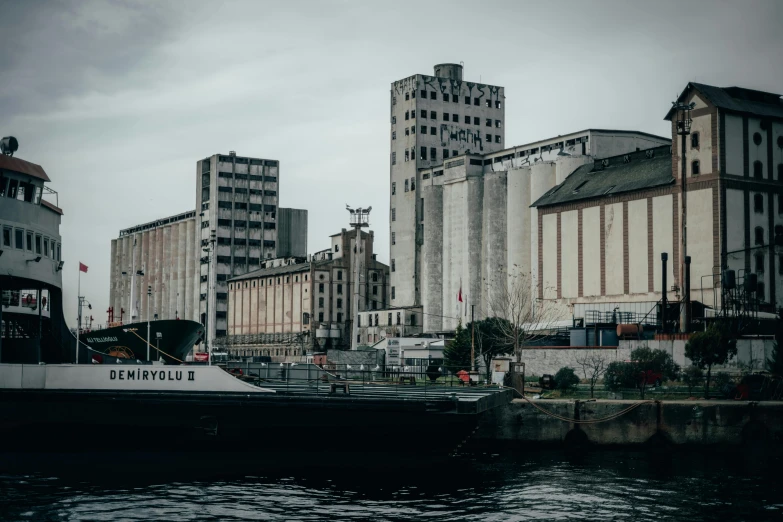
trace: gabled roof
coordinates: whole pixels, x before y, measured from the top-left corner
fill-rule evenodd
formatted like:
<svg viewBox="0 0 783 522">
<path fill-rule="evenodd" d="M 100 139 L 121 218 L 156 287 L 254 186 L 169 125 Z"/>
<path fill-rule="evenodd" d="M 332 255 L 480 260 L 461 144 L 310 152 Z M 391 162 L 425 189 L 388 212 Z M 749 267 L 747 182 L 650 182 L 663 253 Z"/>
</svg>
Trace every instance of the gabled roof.
<svg viewBox="0 0 783 522">
<path fill-rule="evenodd" d="M 612 157 L 586 164 L 578 168 L 561 183 L 546 193 L 530 206 L 539 207 L 569 203 L 576 201 L 614 195 L 634 191 L 673 184 L 671 148 L 667 145 L 650 149 Z M 605 161 L 608 165 L 604 166 Z"/>
<path fill-rule="evenodd" d="M 738 87 L 730 87 L 722 88 L 698 83 L 690 82 L 679 96 L 677 101 L 684 101 L 689 93 L 694 89 L 705 97 L 708 102 L 717 107 L 735 112 L 749 113 L 760 116 L 783 118 L 783 95 Z M 673 113 L 673 109 L 669 109 L 664 119 L 671 120 Z"/>
<path fill-rule="evenodd" d="M 46 182 L 51 181 L 41 166 L 21 159 L 0 154 L 0 169 L 12 171 L 40 179 Z"/>
</svg>

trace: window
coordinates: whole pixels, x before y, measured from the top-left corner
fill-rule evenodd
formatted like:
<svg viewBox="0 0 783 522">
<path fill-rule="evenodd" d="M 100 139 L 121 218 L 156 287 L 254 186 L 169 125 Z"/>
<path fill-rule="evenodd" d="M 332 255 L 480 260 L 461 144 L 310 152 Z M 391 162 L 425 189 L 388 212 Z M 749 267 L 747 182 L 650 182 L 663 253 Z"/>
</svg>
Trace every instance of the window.
<svg viewBox="0 0 783 522">
<path fill-rule="evenodd" d="M 415 120 L 416 116 L 415 110 L 411 110 L 410 113 L 410 118 Z"/>
<path fill-rule="evenodd" d="M 49 257 L 49 240 L 48 238 L 44 238 L 43 244 L 44 248 L 44 255 L 45 257 Z"/>
<path fill-rule="evenodd" d="M 408 149 L 405 150 L 405 155 L 404 159 L 406 162 L 410 160 L 410 153 Z"/>
<path fill-rule="evenodd" d="M 696 149 L 699 148 L 699 133 L 697 132 L 692 134 L 691 135 L 691 147 Z"/>
<path fill-rule="evenodd" d="M 411 126 L 411 129 L 410 127 L 411 134 L 415 134 L 416 132 L 416 128 L 415 126 Z"/>
<path fill-rule="evenodd" d="M 357 327 L 361 327 L 361 315 L 357 315 Z M 358 342 L 358 339 L 357 340 Z"/>
<path fill-rule="evenodd" d="M 777 174 L 778 180 L 779 182 L 783 182 L 783 163 L 777 165 Z"/>
<path fill-rule="evenodd" d="M 471 99 L 469 96 L 465 96 L 464 99 L 466 105 L 470 105 Z"/>
<path fill-rule="evenodd" d="M 392 232 L 391 235 L 391 244 L 394 245 L 396 244 L 396 232 Z"/>
<path fill-rule="evenodd" d="M 501 107 L 501 102 L 497 100 L 493 103 L 495 103 L 495 107 L 496 109 L 500 109 Z"/>
<path fill-rule="evenodd" d="M 51 241 L 51 255 L 53 259 L 56 259 L 55 253 L 56 249 L 56 242 L 53 238 Z"/>
<path fill-rule="evenodd" d="M 474 98 L 474 104 L 475 106 L 479 106 L 480 104 L 480 99 L 478 98 Z"/>
<path fill-rule="evenodd" d="M 488 134 L 487 133 L 486 138 L 487 143 L 492 143 L 493 137 L 493 135 L 492 134 Z"/>
<path fill-rule="evenodd" d="M 409 192 L 409 182 L 407 178 L 404 182 L 404 192 Z"/>
<path fill-rule="evenodd" d="M 437 119 L 437 115 L 436 111 L 430 111 L 430 119 L 435 120 Z"/>
<path fill-rule="evenodd" d="M 450 100 L 449 94 L 445 93 L 443 93 L 443 101 L 447 102 L 451 101 Z"/>
<path fill-rule="evenodd" d="M 495 135 L 495 143 L 500 143 L 501 141 L 501 136 L 499 135 Z"/>
<path fill-rule="evenodd" d="M 323 308 L 324 306 L 324 299 L 325 298 L 321 297 L 319 299 L 319 308 Z"/>
<path fill-rule="evenodd" d="M 427 160 L 427 148 L 422 146 L 420 149 L 420 159 L 423 160 Z"/>
<path fill-rule="evenodd" d="M 490 101 L 489 99 L 485 101 L 485 103 L 487 108 L 491 108 L 491 99 Z"/>
<path fill-rule="evenodd" d="M 373 286 L 372 289 L 372 294 L 376 296 L 377 296 L 378 292 L 378 288 L 377 286 Z"/>
<path fill-rule="evenodd" d="M 392 182 L 391 193 L 393 195 L 397 194 L 396 193 L 396 182 Z"/>
<path fill-rule="evenodd" d="M 480 119 L 478 117 L 474 117 L 473 120 L 473 124 L 478 126 L 479 124 L 480 126 Z"/>
<path fill-rule="evenodd" d="M 396 140 L 396 131 L 393 131 L 392 134 L 392 140 Z"/>
<path fill-rule="evenodd" d="M 324 291 L 324 283 L 319 283 L 319 293 L 323 293 Z"/>
<path fill-rule="evenodd" d="M 376 272 L 372 272 L 371 280 L 374 282 L 377 282 L 378 280 L 378 273 Z"/>
<path fill-rule="evenodd" d="M 470 116 L 466 116 L 468 115 L 464 116 L 464 123 L 466 124 L 470 124 L 471 120 Z"/>
<path fill-rule="evenodd" d="M 15 234 L 15 248 L 22 250 L 24 249 L 24 231 L 21 229 L 16 229 L 14 230 Z"/>
<path fill-rule="evenodd" d="M 335 245 L 334 247 L 334 251 L 337 252 L 339 252 L 339 245 Z"/>
<path fill-rule="evenodd" d="M 396 96 L 393 96 L 392 100 L 392 104 L 395 105 L 396 105 Z"/>
<path fill-rule="evenodd" d="M 323 312 L 319 312 L 318 317 L 319 322 L 324 322 L 324 314 Z"/>
<path fill-rule="evenodd" d="M 421 90 L 421 96 L 422 98 L 426 98 L 427 97 L 427 93 L 426 90 Z"/>
<path fill-rule="evenodd" d="M 449 157 L 449 150 L 447 149 L 443 149 L 443 158 L 446 159 Z"/>
<path fill-rule="evenodd" d="M 753 165 L 754 177 L 757 179 L 763 179 L 763 165 L 760 161 L 756 160 Z"/>
<path fill-rule="evenodd" d="M 407 102 L 410 98 L 410 94 L 411 93 L 407 92 L 405 94 L 405 99 Z"/>
<path fill-rule="evenodd" d="M 405 120 L 409 120 L 409 113 L 410 115 L 409 111 L 406 111 L 405 114 Z"/>
<path fill-rule="evenodd" d="M 437 131 L 436 127 L 430 127 L 430 134 L 432 135 L 436 135 Z"/>
<path fill-rule="evenodd" d="M 40 235 L 36 235 L 35 238 L 35 253 L 40 256 L 42 249 L 42 236 Z M 10 239 L 9 241 L 9 247 L 10 245 Z"/>
<path fill-rule="evenodd" d="M 410 135 L 410 129 L 408 128 L 405 129 L 405 134 L 406 136 Z"/>
<path fill-rule="evenodd" d="M 765 299 L 765 284 L 762 282 L 758 282 L 757 285 L 756 294 L 757 292 L 757 297 L 760 301 L 764 301 Z"/>
<path fill-rule="evenodd" d="M 691 165 L 692 175 L 699 175 L 700 173 L 699 164 L 699 160 L 694 160 Z"/>
<path fill-rule="evenodd" d="M 375 313 L 377 314 L 374 314 L 375 324 L 375 326 L 377 326 L 379 325 L 378 316 L 380 314 Z"/>
<path fill-rule="evenodd" d="M 410 325 L 412 326 L 416 326 L 416 315 L 414 314 L 413 313 L 410 317 Z"/>
<path fill-rule="evenodd" d="M 395 272 L 396 270 L 396 266 L 395 259 L 391 259 L 391 272 Z"/>
<path fill-rule="evenodd" d="M 338 270 L 337 273 L 337 280 L 343 280 L 343 274 L 342 270 Z"/>
<path fill-rule="evenodd" d="M 427 116 L 427 112 L 426 110 L 422 110 L 420 111 L 421 115 L 422 118 L 426 118 Z"/>
<path fill-rule="evenodd" d="M 458 123 L 459 121 L 458 115 L 456 114 L 452 114 L 452 122 Z"/>
<path fill-rule="evenodd" d="M 443 119 L 448 122 L 449 120 L 450 122 L 450 114 L 446 112 L 444 112 L 443 115 Z"/>
<path fill-rule="evenodd" d="M 458 151 L 456 150 L 452 150 L 452 154 L 450 154 L 454 157 L 458 155 Z"/>
<path fill-rule="evenodd" d="M 342 298 L 339 298 L 336 300 L 337 304 L 337 308 L 342 308 L 343 302 Z"/>
<path fill-rule="evenodd" d="M 430 91 L 430 99 L 435 100 L 436 100 L 436 94 L 433 90 L 431 93 Z"/>
<path fill-rule="evenodd" d="M 341 284 L 337 284 L 337 294 L 342 294 L 343 292 L 343 285 Z"/>
<path fill-rule="evenodd" d="M 27 230 L 26 235 L 26 250 L 32 252 L 33 248 L 33 233 Z"/>
<path fill-rule="evenodd" d="M 485 125 L 488 127 L 492 127 L 492 119 L 486 119 L 485 121 Z"/>
<path fill-rule="evenodd" d="M 501 126 L 501 121 L 499 120 L 495 120 L 495 126 L 496 128 L 500 128 Z"/>
<path fill-rule="evenodd" d="M 392 165 L 395 165 L 396 163 L 396 152 L 392 152 Z"/>
<path fill-rule="evenodd" d="M 391 288 L 391 298 L 394 299 L 395 299 L 395 288 L 393 285 Z"/>
<path fill-rule="evenodd" d="M 396 324 L 399 325 L 401 324 L 401 312 L 397 312 L 396 319 Z"/>
<path fill-rule="evenodd" d="M 415 191 L 415 177 L 411 177 L 410 182 L 412 192 L 414 189 Z"/>
<path fill-rule="evenodd" d="M 392 221 L 396 221 L 396 210 L 397 209 L 393 208 L 391 210 L 391 219 Z"/>
<path fill-rule="evenodd" d="M 426 134 L 427 132 L 427 126 L 421 126 L 421 134 Z"/>
<path fill-rule="evenodd" d="M 764 212 L 764 208 L 763 195 L 758 193 L 754 195 L 754 212 L 757 213 L 762 213 Z"/>
<path fill-rule="evenodd" d="M 387 321 L 387 325 L 392 325 L 392 314 L 390 311 L 388 314 Z"/>
<path fill-rule="evenodd" d="M 755 245 L 763 246 L 764 244 L 764 231 L 762 227 L 755 227 L 754 232 L 754 241 Z"/>
<path fill-rule="evenodd" d="M 393 116 L 392 119 L 392 124 L 396 124 L 396 116 Z"/>
<path fill-rule="evenodd" d="M 3 246 L 11 247 L 11 228 L 6 227 L 4 228 L 3 229 Z"/>
<path fill-rule="evenodd" d="M 753 141 L 755 145 L 760 145 L 762 141 L 762 137 L 760 133 L 759 132 L 755 132 L 753 135 Z"/>
<path fill-rule="evenodd" d="M 437 157 L 436 148 L 432 147 L 430 149 L 430 159 L 433 160 L 433 161 L 437 159 Z"/>
</svg>

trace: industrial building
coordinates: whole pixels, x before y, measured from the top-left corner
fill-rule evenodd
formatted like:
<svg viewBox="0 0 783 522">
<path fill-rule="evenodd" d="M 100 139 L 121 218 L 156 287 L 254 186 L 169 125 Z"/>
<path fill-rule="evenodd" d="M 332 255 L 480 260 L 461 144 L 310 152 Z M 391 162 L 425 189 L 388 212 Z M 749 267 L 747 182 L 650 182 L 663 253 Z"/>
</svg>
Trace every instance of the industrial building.
<svg viewBox="0 0 783 522">
<path fill-rule="evenodd" d="M 111 241 L 110 318 L 116 321 L 127 320 L 142 320 L 148 317 L 162 319 L 191 319 L 206 324 L 209 341 L 227 334 L 228 290 L 227 279 L 258 268 L 264 260 L 280 257 L 305 256 L 307 248 L 307 210 L 279 208 L 279 161 L 238 156 L 233 151 L 227 155 L 214 155 L 196 162 L 196 210 L 180 214 L 122 230 L 118 238 Z"/>
<path fill-rule="evenodd" d="M 357 305 L 360 312 L 385 308 L 388 302 L 389 266 L 377 261 L 373 251 L 374 235 L 372 231 L 362 233 L 359 248 L 358 285 L 355 278 L 356 232 L 344 230 L 331 237 L 331 248 L 305 257 L 289 257 L 263 261 L 262 268 L 228 280 L 228 336 L 217 340 L 217 344 L 233 355 L 286 357 L 331 348 L 350 348 L 353 323 L 352 311 L 353 299 L 358 299 Z"/>
</svg>

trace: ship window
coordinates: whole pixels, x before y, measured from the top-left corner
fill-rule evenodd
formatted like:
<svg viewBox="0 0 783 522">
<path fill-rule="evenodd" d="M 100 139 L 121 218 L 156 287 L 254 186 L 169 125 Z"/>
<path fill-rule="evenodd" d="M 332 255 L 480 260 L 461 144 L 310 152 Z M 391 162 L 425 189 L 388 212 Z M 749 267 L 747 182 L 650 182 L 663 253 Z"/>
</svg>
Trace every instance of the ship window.
<svg viewBox="0 0 783 522">
<path fill-rule="evenodd" d="M 49 257 L 49 242 L 48 238 L 44 238 L 43 247 L 44 245 L 44 255 L 45 257 Z"/>
<path fill-rule="evenodd" d="M 58 242 L 57 247 L 57 261 L 61 261 L 61 246 Z"/>
<path fill-rule="evenodd" d="M 3 246 L 11 247 L 11 228 L 7 227 L 6 226 L 3 230 Z"/>
<path fill-rule="evenodd" d="M 40 235 L 36 235 L 35 238 L 35 253 L 39 255 L 41 254 L 42 246 L 42 236 Z"/>
<path fill-rule="evenodd" d="M 56 242 L 53 238 L 51 241 L 51 255 L 53 259 L 56 259 L 55 255 L 56 249 Z"/>
<path fill-rule="evenodd" d="M 7 196 L 8 197 L 12 199 L 16 199 L 17 195 L 18 184 L 19 184 L 18 180 L 12 178 L 12 179 L 9 180 L 9 185 L 8 189 Z"/>
<path fill-rule="evenodd" d="M 23 243 L 24 235 L 24 231 L 21 229 L 15 229 L 15 248 L 22 250 L 24 249 L 24 241 Z"/>
<path fill-rule="evenodd" d="M 27 231 L 26 236 L 26 249 L 31 252 L 32 252 L 33 248 L 33 233 L 29 231 Z"/>
</svg>

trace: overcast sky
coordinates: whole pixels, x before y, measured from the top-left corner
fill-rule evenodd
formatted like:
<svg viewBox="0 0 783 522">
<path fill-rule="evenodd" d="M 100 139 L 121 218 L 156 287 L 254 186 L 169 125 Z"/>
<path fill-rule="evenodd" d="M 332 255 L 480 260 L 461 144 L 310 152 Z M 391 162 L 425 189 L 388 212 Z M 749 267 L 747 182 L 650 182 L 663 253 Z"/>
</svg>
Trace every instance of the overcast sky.
<svg viewBox="0 0 783 522">
<path fill-rule="evenodd" d="M 662 119 L 671 102 L 689 81 L 783 92 L 783 1 L 571 2 L 480 1 L 357 1 L 141 2 L 0 0 L 0 135 L 15 135 L 20 144 L 17 156 L 45 167 L 65 214 L 62 221 L 65 299 L 69 323 L 74 323 L 78 261 L 91 267 L 82 281 L 82 293 L 93 303 L 95 320 L 103 322 L 108 305 L 110 243 L 120 229 L 195 208 L 195 161 L 214 154 L 227 153 L 280 160 L 280 206 L 309 209 L 309 251 L 327 248 L 329 235 L 348 225 L 345 204 L 374 207 L 371 220 L 380 259 L 388 263 L 389 83 L 417 73 L 432 74 L 435 63 L 464 62 L 466 80 L 505 86 L 507 147 L 592 127 L 638 130 L 667 136 L 669 128 Z"/>
</svg>

